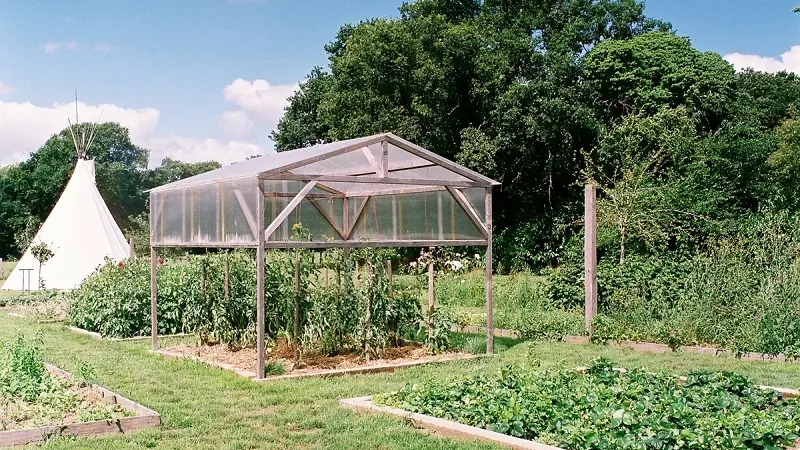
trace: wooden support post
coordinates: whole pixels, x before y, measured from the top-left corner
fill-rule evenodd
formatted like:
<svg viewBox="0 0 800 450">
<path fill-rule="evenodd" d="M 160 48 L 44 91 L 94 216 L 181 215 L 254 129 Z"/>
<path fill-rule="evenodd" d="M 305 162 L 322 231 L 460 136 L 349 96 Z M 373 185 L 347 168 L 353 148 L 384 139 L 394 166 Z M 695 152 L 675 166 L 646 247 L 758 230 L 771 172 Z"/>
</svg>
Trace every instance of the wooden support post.
<svg viewBox="0 0 800 450">
<path fill-rule="evenodd" d="M 264 293 L 264 271 L 265 235 L 264 231 L 265 225 L 264 205 L 265 199 L 260 185 L 256 205 L 256 219 L 258 232 L 257 243 L 258 241 L 257 254 L 257 358 L 256 379 L 263 379 L 265 375 L 265 316 Z"/>
<path fill-rule="evenodd" d="M 584 250 L 585 254 L 585 326 L 590 335 L 592 334 L 592 323 L 597 313 L 597 265 L 596 242 L 597 225 L 596 218 L 596 187 L 592 184 L 585 185 L 585 246 Z"/>
<path fill-rule="evenodd" d="M 229 258 L 229 254 L 226 254 L 224 264 L 224 297 L 226 304 L 230 301 L 230 273 Z"/>
<path fill-rule="evenodd" d="M 374 285 L 373 284 L 373 269 L 371 263 L 367 265 L 368 275 L 368 287 L 366 297 L 366 311 L 365 324 L 366 328 L 364 348 L 365 358 L 367 362 L 371 362 L 372 350 L 371 346 L 372 332 L 371 328 L 372 322 L 372 294 Z"/>
<path fill-rule="evenodd" d="M 428 310 L 427 314 L 428 324 L 428 341 L 432 340 L 433 328 L 434 324 L 433 321 L 433 317 L 435 302 L 434 277 L 435 279 L 434 268 L 434 263 L 430 261 L 428 269 Z"/>
<path fill-rule="evenodd" d="M 158 264 L 156 248 L 151 246 L 151 250 L 150 254 L 151 262 L 150 286 L 151 294 L 151 346 L 152 350 L 158 350 L 158 333 L 157 310 L 157 266 Z"/>
<path fill-rule="evenodd" d="M 295 248 L 294 287 L 294 298 L 293 321 L 292 346 L 293 352 L 293 364 L 297 365 L 300 357 L 299 346 L 300 320 L 300 250 Z"/>
<path fill-rule="evenodd" d="M 134 239 L 131 237 L 129 240 L 129 259 L 133 260 L 134 258 L 135 260 L 135 248 Z"/>
<path fill-rule="evenodd" d="M 388 291 L 388 295 L 390 299 L 393 298 L 393 282 L 392 265 L 392 261 L 387 259 L 386 264 L 387 275 Z"/>
<path fill-rule="evenodd" d="M 486 316 L 486 350 L 487 354 L 493 354 L 493 342 L 494 338 L 493 329 L 493 264 L 492 246 L 493 244 L 492 215 L 492 189 L 487 187 L 485 197 L 485 225 L 487 232 L 487 239 L 485 269 Z"/>
</svg>

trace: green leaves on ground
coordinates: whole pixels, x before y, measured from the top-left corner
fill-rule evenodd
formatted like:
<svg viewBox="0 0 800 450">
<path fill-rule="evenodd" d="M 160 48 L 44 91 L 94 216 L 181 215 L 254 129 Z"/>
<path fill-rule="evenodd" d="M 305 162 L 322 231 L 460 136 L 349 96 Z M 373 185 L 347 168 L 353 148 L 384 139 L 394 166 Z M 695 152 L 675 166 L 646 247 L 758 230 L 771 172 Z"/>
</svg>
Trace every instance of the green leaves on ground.
<svg viewBox="0 0 800 450">
<path fill-rule="evenodd" d="M 407 385 L 395 393 L 375 397 L 377 402 L 414 412 L 452 420 L 506 434 L 558 446 L 570 450 L 671 449 L 782 449 L 794 444 L 797 435 L 800 410 L 796 399 L 784 399 L 776 392 L 757 388 L 744 376 L 728 372 L 692 372 L 684 384 L 677 376 L 649 373 L 642 369 L 627 371 L 615 370 L 609 360 L 596 360 L 584 373 L 569 369 L 536 372 L 519 366 L 509 366 L 492 375 L 478 375 L 446 383 L 438 381 Z"/>
</svg>

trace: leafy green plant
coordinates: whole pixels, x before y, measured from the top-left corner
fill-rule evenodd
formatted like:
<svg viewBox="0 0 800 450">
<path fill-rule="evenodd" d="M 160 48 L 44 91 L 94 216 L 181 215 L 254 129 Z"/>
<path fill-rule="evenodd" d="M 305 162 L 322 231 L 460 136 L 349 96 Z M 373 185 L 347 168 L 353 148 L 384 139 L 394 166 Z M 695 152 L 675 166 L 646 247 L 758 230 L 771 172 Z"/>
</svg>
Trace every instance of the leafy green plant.
<svg viewBox="0 0 800 450">
<path fill-rule="evenodd" d="M 685 383 L 675 375 L 649 373 L 642 369 L 616 370 L 611 360 L 597 359 L 583 373 L 572 369 L 537 371 L 533 352 L 528 369 L 512 365 L 489 375 L 475 375 L 449 382 L 435 381 L 407 385 L 395 393 L 374 396 L 376 402 L 414 412 L 448 419 L 502 433 L 574 450 L 598 450 L 656 448 L 667 450 L 690 448 L 739 449 L 787 449 L 798 438 L 796 425 L 800 412 L 797 399 L 784 399 L 779 393 L 754 386 L 745 376 L 727 372 L 691 372 Z"/>
</svg>

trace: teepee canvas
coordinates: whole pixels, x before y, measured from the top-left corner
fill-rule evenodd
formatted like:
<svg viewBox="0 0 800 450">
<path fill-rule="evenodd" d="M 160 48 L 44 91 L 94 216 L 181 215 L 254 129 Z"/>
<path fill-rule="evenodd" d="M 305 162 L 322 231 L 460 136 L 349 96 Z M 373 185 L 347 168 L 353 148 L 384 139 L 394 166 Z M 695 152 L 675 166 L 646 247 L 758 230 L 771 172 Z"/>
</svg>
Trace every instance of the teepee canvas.
<svg viewBox="0 0 800 450">
<path fill-rule="evenodd" d="M 118 262 L 129 256 L 128 244 L 96 187 L 94 161 L 85 159 L 85 151 L 91 143 L 91 133 L 87 140 L 85 135 L 79 139 L 73 134 L 78 155 L 77 164 L 60 198 L 32 241 L 31 245 L 43 243 L 53 252 L 53 256 L 41 266 L 41 279 L 46 289 L 74 289 L 108 258 Z M 39 286 L 39 263 L 28 248 L 2 287 L 3 290 L 37 290 Z"/>
</svg>

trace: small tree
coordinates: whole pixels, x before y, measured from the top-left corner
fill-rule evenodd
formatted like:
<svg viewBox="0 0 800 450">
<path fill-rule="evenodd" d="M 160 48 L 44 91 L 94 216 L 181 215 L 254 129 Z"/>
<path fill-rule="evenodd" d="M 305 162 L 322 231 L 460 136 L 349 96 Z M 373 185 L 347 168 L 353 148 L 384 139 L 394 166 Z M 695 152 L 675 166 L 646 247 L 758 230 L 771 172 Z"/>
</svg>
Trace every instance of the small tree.
<svg viewBox="0 0 800 450">
<path fill-rule="evenodd" d="M 40 289 L 44 289 L 44 282 L 41 277 L 41 271 L 42 265 L 48 261 L 54 256 L 54 252 L 48 247 L 46 243 L 42 242 L 34 243 L 30 248 L 31 253 L 35 259 L 39 262 L 38 279 Z"/>
<path fill-rule="evenodd" d="M 35 216 L 27 216 L 25 227 L 17 232 L 14 236 L 15 243 L 18 249 L 22 253 L 29 247 L 37 232 L 41 224 L 41 223 Z"/>
</svg>

